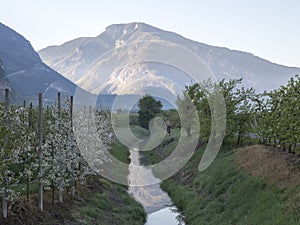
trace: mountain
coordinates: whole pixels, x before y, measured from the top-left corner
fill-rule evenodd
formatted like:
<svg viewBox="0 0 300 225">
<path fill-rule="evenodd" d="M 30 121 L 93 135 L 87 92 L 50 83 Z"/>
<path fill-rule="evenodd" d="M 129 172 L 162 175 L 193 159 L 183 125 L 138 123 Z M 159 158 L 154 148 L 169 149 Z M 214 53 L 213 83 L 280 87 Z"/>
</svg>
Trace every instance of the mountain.
<svg viewBox="0 0 300 225">
<path fill-rule="evenodd" d="M 25 100 L 36 100 L 39 92 L 43 92 L 45 100 L 53 100 L 57 95 L 58 90 L 64 94 L 74 94 L 76 87 L 76 85 L 42 62 L 37 52 L 35 52 L 29 41 L 13 30 L 1 23 L 0 24 L 0 57 L 1 61 L 0 78 L 2 77 L 12 90 L 13 96 L 15 103 Z M 5 81 L 1 81 L 2 85 Z"/>
<path fill-rule="evenodd" d="M 1 59 L 0 61 L 0 79 L 4 79 L 5 76 L 3 64 Z"/>
<path fill-rule="evenodd" d="M 4 101 L 4 92 L 5 88 L 9 87 L 7 80 L 5 79 L 5 75 L 4 68 L 2 62 L 2 60 L 0 60 L 0 101 Z"/>
<path fill-rule="evenodd" d="M 181 69 L 177 64 L 184 63 L 188 65 L 190 69 L 196 68 L 192 58 L 195 56 L 201 58 L 208 68 L 215 76 L 217 80 L 233 78 L 243 78 L 244 85 L 248 87 L 252 86 L 259 92 L 276 88 L 281 85 L 286 83 L 289 78 L 300 72 L 299 68 L 288 67 L 272 63 L 249 53 L 227 49 L 222 47 L 216 47 L 190 40 L 172 32 L 165 31 L 143 23 L 130 23 L 128 24 L 117 24 L 107 27 L 105 31 L 98 36 L 94 37 L 90 37 L 78 38 L 65 43 L 59 46 L 51 46 L 41 50 L 39 54 L 45 63 L 71 80 L 84 89 L 94 93 L 127 94 L 142 94 L 146 93 L 150 94 L 168 96 L 178 93 L 186 84 L 190 83 L 192 79 L 187 72 Z M 164 55 L 171 58 L 173 57 L 176 63 L 172 65 L 158 60 L 146 60 L 150 58 L 155 54 L 154 59 Z M 180 55 L 181 50 L 176 53 L 173 46 L 176 46 L 190 52 L 190 55 Z M 163 43 L 166 47 L 164 51 L 160 52 L 158 44 L 155 48 L 155 43 Z"/>
</svg>

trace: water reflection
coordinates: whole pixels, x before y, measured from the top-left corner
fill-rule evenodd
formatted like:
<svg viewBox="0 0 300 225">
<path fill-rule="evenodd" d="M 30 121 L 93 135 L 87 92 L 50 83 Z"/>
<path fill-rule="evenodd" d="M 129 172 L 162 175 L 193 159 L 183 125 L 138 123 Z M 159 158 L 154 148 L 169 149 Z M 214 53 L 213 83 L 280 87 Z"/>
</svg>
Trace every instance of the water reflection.
<svg viewBox="0 0 300 225">
<path fill-rule="evenodd" d="M 147 219 L 147 223 L 145 225 L 175 225 L 182 224 L 182 225 L 185 223 L 180 223 L 178 219 L 178 213 L 173 211 L 175 210 L 171 208 L 173 207 L 168 207 L 152 213 L 148 215 Z"/>
<path fill-rule="evenodd" d="M 160 180 L 155 177 L 154 176 L 151 169 L 146 168 L 140 166 L 139 157 L 139 151 L 136 149 L 131 149 L 130 154 L 131 162 L 129 166 L 129 174 L 128 178 L 129 188 L 129 192 L 136 200 L 142 204 L 146 211 L 148 215 L 147 221 L 146 225 L 162 225 L 160 224 L 168 225 L 172 225 L 185 224 L 180 222 L 176 219 L 181 216 L 176 210 L 176 208 L 172 207 L 171 208 L 172 202 L 168 194 L 161 189 L 159 184 Z M 145 186 L 137 186 L 146 181 L 150 183 L 156 183 L 151 185 Z"/>
</svg>

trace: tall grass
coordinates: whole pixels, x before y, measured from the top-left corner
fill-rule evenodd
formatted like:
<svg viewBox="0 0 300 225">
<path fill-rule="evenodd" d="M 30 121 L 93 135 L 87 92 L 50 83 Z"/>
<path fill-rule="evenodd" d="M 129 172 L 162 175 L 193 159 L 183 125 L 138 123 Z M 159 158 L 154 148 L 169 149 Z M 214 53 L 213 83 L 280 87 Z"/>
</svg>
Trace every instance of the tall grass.
<svg viewBox="0 0 300 225">
<path fill-rule="evenodd" d="M 185 167 L 178 172 L 175 176 L 163 182 L 161 186 L 170 196 L 177 207 L 183 214 L 185 218 L 186 224 L 193 225 L 237 224 L 250 225 L 287 225 L 285 224 L 294 225 L 300 224 L 300 216 L 297 212 L 297 207 L 289 207 L 294 204 L 289 196 L 292 192 L 300 192 L 300 187 L 293 187 L 293 190 L 289 187 L 282 188 L 269 184 L 264 180 L 260 178 L 252 176 L 243 171 L 239 170 L 234 159 L 234 151 L 231 150 L 234 146 L 231 142 L 224 145 L 214 162 L 204 172 L 199 172 L 197 167 L 204 151 L 204 147 L 196 150 L 192 158 Z M 144 157 L 153 162 L 160 160 L 162 156 L 173 151 L 176 140 L 176 135 L 173 143 L 162 145 L 151 153 L 145 153 Z"/>
</svg>

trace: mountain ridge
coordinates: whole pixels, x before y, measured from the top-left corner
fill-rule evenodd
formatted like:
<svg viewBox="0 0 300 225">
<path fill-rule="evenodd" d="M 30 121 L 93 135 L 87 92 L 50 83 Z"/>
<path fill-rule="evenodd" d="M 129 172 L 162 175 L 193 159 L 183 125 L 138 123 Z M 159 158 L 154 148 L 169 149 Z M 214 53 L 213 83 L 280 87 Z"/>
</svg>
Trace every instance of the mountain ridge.
<svg viewBox="0 0 300 225">
<path fill-rule="evenodd" d="M 5 81 L 8 83 L 14 94 L 14 102 L 19 103 L 25 100 L 36 100 L 39 92 L 43 93 L 46 100 L 53 100 L 57 95 L 58 91 L 69 95 L 75 92 L 76 85 L 60 74 L 53 70 L 47 65 L 43 63 L 38 53 L 37 54 L 28 40 L 20 34 L 2 23 L 0 23 L 0 51 L 1 67 L 3 71 Z"/>
<path fill-rule="evenodd" d="M 139 86 L 144 86 L 148 83 L 153 82 L 144 74 L 152 74 L 154 78 L 161 79 L 161 87 L 167 86 L 170 87 L 172 83 L 163 78 L 171 71 L 167 67 L 158 72 L 166 75 L 158 76 L 155 65 L 150 72 L 149 66 L 145 63 L 138 66 L 141 72 L 131 72 L 133 68 L 128 68 L 122 74 L 120 68 L 115 68 L 105 74 L 105 61 L 113 60 L 110 57 L 104 58 L 104 55 L 119 48 L 133 43 L 144 42 L 139 50 L 129 47 L 128 51 L 134 52 L 142 57 L 147 47 L 147 42 L 153 41 L 165 41 L 176 44 L 189 50 L 201 58 L 217 78 L 217 80 L 233 78 L 243 78 L 245 86 L 249 87 L 252 86 L 260 92 L 265 89 L 270 90 L 278 87 L 286 82 L 290 77 L 300 73 L 300 68 L 284 66 L 279 64 L 273 63 L 254 54 L 238 50 L 234 50 L 224 47 L 213 46 L 202 43 L 186 38 L 171 31 L 166 31 L 144 23 L 138 23 L 134 22 L 126 24 L 114 24 L 107 27 L 105 31 L 95 37 L 87 37 L 74 39 L 58 46 L 50 46 L 39 51 L 40 56 L 44 62 L 84 89 L 93 92 L 109 94 L 130 94 L 124 91 L 121 91 L 120 87 L 128 86 L 127 90 L 132 90 L 138 85 L 133 85 L 133 79 L 142 76 L 149 81 L 141 82 Z M 121 51 L 119 62 L 114 62 L 116 67 L 130 59 Z M 124 73 L 128 75 L 122 82 L 118 80 L 118 76 L 125 77 Z M 177 77 L 173 76 L 177 85 Z M 178 84 L 182 88 L 184 84 Z M 180 76 L 178 72 L 175 76 Z M 113 84 L 116 88 L 111 88 Z"/>
<path fill-rule="evenodd" d="M 137 24 L 148 27 L 155 30 L 164 32 L 181 38 L 195 43 L 197 44 L 201 44 L 205 46 L 219 48 L 217 49 L 222 49 L 234 52 L 246 54 L 251 56 L 256 57 L 263 60 L 280 66 L 284 66 L 290 68 L 299 69 L 300 67 L 294 66 L 287 66 L 283 64 L 279 63 L 272 62 L 271 60 L 265 59 L 261 57 L 250 52 L 245 51 L 241 50 L 234 49 L 224 46 L 219 46 L 208 44 L 194 40 L 177 33 L 170 30 L 164 30 L 151 25 L 143 22 L 132 22 L 130 23 L 122 23 L 112 24 L 107 27 L 106 27 L 105 31 L 106 30 L 111 27 L 118 26 L 123 26 Z M 94 37 L 99 37 L 101 34 L 96 36 Z M 72 42 L 72 40 L 71 40 L 67 42 Z M 58 46 L 60 45 L 56 45 L 54 46 Z M 52 46 L 47 46 L 50 47 Z"/>
</svg>

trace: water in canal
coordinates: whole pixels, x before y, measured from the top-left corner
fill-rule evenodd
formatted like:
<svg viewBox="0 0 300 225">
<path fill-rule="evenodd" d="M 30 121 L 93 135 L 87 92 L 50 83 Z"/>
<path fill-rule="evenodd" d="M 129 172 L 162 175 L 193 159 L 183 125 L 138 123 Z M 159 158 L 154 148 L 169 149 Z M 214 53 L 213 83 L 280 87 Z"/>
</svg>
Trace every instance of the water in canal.
<svg viewBox="0 0 300 225">
<path fill-rule="evenodd" d="M 160 180 L 153 175 L 152 170 L 147 168 L 140 165 L 139 156 L 139 151 L 136 149 L 131 149 L 130 154 L 131 162 L 129 166 L 129 174 L 128 178 L 129 188 L 129 192 L 136 200 L 142 204 L 146 211 L 148 215 L 146 225 L 184 225 L 184 222 L 182 220 L 182 216 L 177 212 L 176 207 L 172 206 L 172 202 L 170 198 L 167 193 L 163 191 L 160 187 Z M 152 185 L 142 186 L 139 184 L 144 184 L 146 183 L 153 183 Z M 179 222 L 179 217 L 181 219 Z"/>
</svg>

